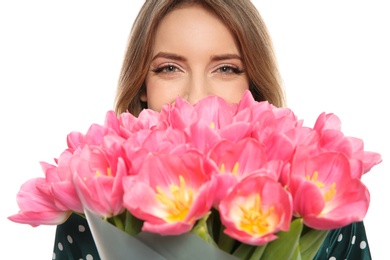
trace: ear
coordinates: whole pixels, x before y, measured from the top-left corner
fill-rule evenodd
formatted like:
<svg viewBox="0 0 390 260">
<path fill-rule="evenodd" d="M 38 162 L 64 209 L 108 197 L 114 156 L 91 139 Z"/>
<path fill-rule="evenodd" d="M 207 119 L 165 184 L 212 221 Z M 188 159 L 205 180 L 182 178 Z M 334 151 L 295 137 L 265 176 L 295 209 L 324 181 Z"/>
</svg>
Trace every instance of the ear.
<svg viewBox="0 0 390 260">
<path fill-rule="evenodd" d="M 141 93 L 140 91 L 139 97 L 141 102 L 145 102 L 146 104 L 147 100 L 147 97 L 146 88 L 144 84 L 141 88 Z"/>
<path fill-rule="evenodd" d="M 147 95 L 145 91 L 144 91 L 139 95 L 141 96 L 139 96 L 141 101 L 143 102 L 147 102 Z"/>
</svg>

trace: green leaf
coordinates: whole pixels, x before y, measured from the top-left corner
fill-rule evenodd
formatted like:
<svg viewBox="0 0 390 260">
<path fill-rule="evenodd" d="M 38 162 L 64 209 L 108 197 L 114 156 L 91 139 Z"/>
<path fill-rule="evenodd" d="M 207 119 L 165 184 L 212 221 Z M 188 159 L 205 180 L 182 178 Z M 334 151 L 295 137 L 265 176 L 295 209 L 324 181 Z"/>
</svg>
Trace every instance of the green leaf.
<svg viewBox="0 0 390 260">
<path fill-rule="evenodd" d="M 292 257 L 292 259 L 297 260 L 302 260 L 301 252 L 300 251 L 299 246 L 297 246 Z M 311 258 L 310 260 L 312 260 Z"/>
<path fill-rule="evenodd" d="M 256 247 L 248 244 L 242 243 L 241 243 L 239 247 L 234 251 L 233 256 L 235 256 L 242 260 L 249 260 L 251 256 L 254 252 Z"/>
<path fill-rule="evenodd" d="M 224 233 L 224 229 L 222 227 L 220 230 L 218 245 L 219 248 L 224 251 L 228 253 L 231 253 L 233 249 L 234 248 L 237 241 L 231 237 Z"/>
<path fill-rule="evenodd" d="M 269 242 L 262 256 L 262 260 L 268 259 L 273 260 L 277 259 L 278 260 L 288 260 L 293 259 L 294 254 L 296 257 L 297 255 L 296 251 L 299 243 L 299 240 L 303 226 L 302 218 L 299 218 L 292 221 L 290 225 L 290 230 L 286 232 L 281 231 L 276 234 L 278 237 L 275 241 Z"/>
<path fill-rule="evenodd" d="M 262 256 L 267 246 L 267 244 L 261 246 L 257 246 L 256 248 L 249 259 L 250 260 L 257 260 L 261 259 Z"/>
<path fill-rule="evenodd" d="M 310 229 L 303 235 L 302 236 L 299 243 L 299 247 L 301 252 L 302 259 L 304 260 L 308 259 L 309 260 L 313 259 L 326 237 L 329 231 L 327 230 L 320 230 Z"/>
</svg>

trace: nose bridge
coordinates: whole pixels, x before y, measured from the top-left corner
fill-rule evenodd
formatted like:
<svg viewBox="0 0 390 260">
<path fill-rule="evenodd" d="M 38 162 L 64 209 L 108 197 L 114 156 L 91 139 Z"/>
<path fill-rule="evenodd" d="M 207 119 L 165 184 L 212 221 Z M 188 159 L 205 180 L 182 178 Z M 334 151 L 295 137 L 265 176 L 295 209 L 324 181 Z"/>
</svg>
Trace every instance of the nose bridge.
<svg viewBox="0 0 390 260">
<path fill-rule="evenodd" d="M 191 104 L 195 104 L 197 102 L 201 99 L 205 97 L 209 94 L 209 87 L 207 81 L 207 76 L 202 73 L 196 73 L 198 74 L 193 74 L 190 78 L 188 84 L 188 100 Z"/>
</svg>

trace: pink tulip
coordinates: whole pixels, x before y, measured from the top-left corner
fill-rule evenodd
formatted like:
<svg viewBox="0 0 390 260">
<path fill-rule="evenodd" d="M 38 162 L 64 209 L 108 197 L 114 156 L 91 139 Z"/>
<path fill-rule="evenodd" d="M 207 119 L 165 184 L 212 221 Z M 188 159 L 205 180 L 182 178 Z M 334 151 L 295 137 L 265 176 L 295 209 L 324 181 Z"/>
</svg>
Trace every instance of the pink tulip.
<svg viewBox="0 0 390 260">
<path fill-rule="evenodd" d="M 81 148 L 85 145 L 100 145 L 103 141 L 104 136 L 105 136 L 109 134 L 115 134 L 114 130 L 104 126 L 97 124 L 92 124 L 89 128 L 86 134 L 83 134 L 79 132 L 73 132 L 69 133 L 67 137 L 68 149 L 73 153 L 77 148 Z"/>
<path fill-rule="evenodd" d="M 41 161 L 41 166 L 44 172 L 46 177 L 46 186 L 51 189 L 48 192 L 53 196 L 53 200 L 56 206 L 59 210 L 66 211 L 70 210 L 75 212 L 82 213 L 83 211 L 83 207 L 76 190 L 73 184 L 73 176 L 70 170 L 69 166 L 69 162 L 72 155 L 67 149 L 61 155 L 58 160 L 58 166 L 52 165 Z"/>
<path fill-rule="evenodd" d="M 124 209 L 122 202 L 123 192 L 122 179 L 127 173 L 127 166 L 124 160 L 124 154 L 121 153 L 120 144 L 115 145 L 115 143 L 105 148 L 85 145 L 79 155 L 73 157 L 70 164 L 73 175 L 73 181 L 81 201 L 86 208 L 93 213 L 99 216 L 106 217 L 111 217 L 120 214 Z"/>
<path fill-rule="evenodd" d="M 239 182 L 232 190 L 221 202 L 219 206 L 219 210 L 222 223 L 226 228 L 224 231 L 227 235 L 244 243 L 257 246 L 262 245 L 278 238 L 275 234 L 279 231 L 285 231 L 289 230 L 292 213 L 292 202 L 290 194 L 275 180 L 263 174 L 252 174 Z"/>
<path fill-rule="evenodd" d="M 265 147 L 253 138 L 247 138 L 235 143 L 225 140 L 220 141 L 209 153 L 209 158 L 214 161 L 219 170 L 217 177 L 218 187 L 214 204 L 216 206 L 227 194 L 232 187 L 242 179 L 249 175 L 266 168 L 268 162 L 266 153 L 265 152 Z M 269 177 L 274 178 L 276 181 L 279 177 L 279 172 L 269 171 Z"/>
<path fill-rule="evenodd" d="M 291 173 L 290 184 L 288 188 L 293 197 L 294 205 L 294 214 L 303 218 L 304 223 L 308 226 L 317 229 L 333 229 L 343 227 L 353 222 L 362 221 L 368 209 L 370 196 L 367 189 L 361 181 L 352 176 L 351 171 L 350 163 L 347 157 L 341 153 L 328 152 L 312 156 L 303 149 L 298 150 L 291 166 Z"/>
<path fill-rule="evenodd" d="M 52 225 L 57 225 L 63 223 L 72 212 L 82 213 L 83 209 L 82 205 L 72 181 L 72 175 L 69 169 L 69 161 L 72 155 L 71 149 L 67 149 L 60 155 L 59 159 L 54 160 L 58 163 L 58 166 L 43 162 L 40 163 L 42 169 L 45 174 L 45 178 L 38 178 L 32 179 L 23 184 L 17 196 L 17 201 L 21 211 L 15 215 L 10 217 L 10 220 L 21 223 L 29 224 L 35 226 L 43 224 Z"/>
<path fill-rule="evenodd" d="M 192 105 L 182 98 L 178 97 L 173 107 L 167 107 L 163 114 L 169 123 L 175 128 L 185 129 L 185 127 L 201 120 L 205 122 L 208 126 L 212 124 L 215 129 L 219 129 L 231 123 L 234 114 L 236 109 L 236 105 L 231 105 L 221 98 L 217 96 L 210 95 L 198 101 L 195 105 Z"/>
<path fill-rule="evenodd" d="M 174 106 L 165 106 L 162 112 L 162 118 L 167 121 L 169 125 L 175 129 L 178 129 L 184 131 L 194 125 L 199 124 L 206 126 L 214 131 L 219 132 L 228 127 L 230 128 L 235 125 L 231 123 L 236 110 L 237 105 L 228 103 L 220 97 L 210 95 L 202 99 L 194 105 L 192 105 L 185 100 L 179 97 L 176 100 Z"/>
<path fill-rule="evenodd" d="M 188 139 L 187 135 L 183 132 L 176 129 L 170 127 L 164 130 L 160 129 L 146 130 L 142 130 L 137 133 L 134 133 L 133 135 L 123 142 L 123 148 L 126 155 L 126 160 L 130 163 L 130 167 L 129 174 L 136 174 L 138 171 L 145 158 L 150 152 L 157 153 L 164 153 L 169 154 L 176 153 L 180 153 L 181 150 L 187 150 L 188 144 Z"/>
<path fill-rule="evenodd" d="M 169 128 L 161 130 L 162 129 L 155 129 L 148 134 L 143 141 L 141 147 L 151 152 L 170 153 L 175 150 L 178 146 L 185 145 L 188 141 L 188 136 L 183 132 L 176 129 L 173 129 L 169 127 Z"/>
<path fill-rule="evenodd" d="M 198 101 L 194 106 L 195 111 L 197 114 L 197 119 L 205 121 L 209 125 L 213 125 L 213 129 L 221 129 L 228 125 L 232 123 L 233 116 L 235 113 L 235 108 L 237 107 L 231 105 L 221 98 L 217 96 L 210 95 Z"/>
<path fill-rule="evenodd" d="M 351 159 L 352 165 L 352 172 L 356 178 L 360 178 L 362 174 L 367 173 L 374 166 L 378 164 L 382 161 L 381 156 L 379 153 L 364 151 L 364 145 L 362 140 L 354 137 L 349 137 L 345 136 L 341 131 L 341 121 L 336 115 L 332 114 L 321 113 L 317 119 L 315 125 L 313 129 L 319 133 L 321 137 L 321 145 L 329 151 L 343 152 L 347 157 Z"/>
<path fill-rule="evenodd" d="M 245 121 L 249 121 L 250 118 L 252 118 L 252 114 L 242 113 L 240 112 L 243 110 L 247 111 L 247 108 L 250 108 L 255 106 L 258 105 L 259 102 L 256 101 L 253 97 L 253 96 L 249 90 L 248 90 L 246 91 L 245 91 L 242 97 L 237 106 L 237 108 L 235 118 L 242 116 L 242 118 L 241 120 Z M 263 110 L 268 110 L 270 105 L 268 102 L 264 102 L 264 106 L 265 105 L 268 107 Z"/>
<path fill-rule="evenodd" d="M 154 128 L 164 128 L 166 124 L 160 120 L 160 114 L 157 112 L 149 109 L 145 109 L 141 111 L 141 112 L 137 118 L 129 112 L 125 112 L 120 114 L 117 122 L 119 125 L 115 127 L 118 129 L 117 132 L 120 136 L 126 139 L 130 138 L 134 134 L 140 131 L 150 130 Z M 107 127 L 111 128 L 111 124 L 106 124 Z M 111 120 L 115 123 L 115 119 Z"/>
<path fill-rule="evenodd" d="M 221 137 L 216 130 L 204 121 L 199 121 L 189 126 L 186 132 L 188 136 L 188 145 L 204 154 L 207 154 L 213 146 L 217 144 L 221 139 Z"/>
<path fill-rule="evenodd" d="M 216 170 L 214 165 L 203 159 L 201 155 L 194 151 L 188 151 L 180 155 L 155 154 L 150 153 L 146 158 L 142 166 L 137 175 L 125 177 L 123 182 L 125 191 L 124 200 L 124 206 L 136 217 L 144 221 L 142 230 L 157 233 L 164 235 L 178 235 L 189 231 L 197 220 L 201 218 L 211 209 L 214 198 L 215 187 L 215 182 L 212 177 Z"/>
<path fill-rule="evenodd" d="M 195 110 L 193 106 L 187 101 L 179 97 L 178 97 L 173 105 L 169 104 L 163 106 L 160 115 L 160 120 L 167 122 L 170 127 L 181 130 L 181 131 L 185 130 L 187 126 L 197 121 L 197 115 Z"/>
<path fill-rule="evenodd" d="M 27 181 L 22 185 L 17 195 L 17 202 L 20 209 L 19 213 L 8 217 L 9 220 L 19 223 L 28 224 L 34 227 L 41 225 L 58 225 L 64 223 L 73 211 L 65 211 L 58 209 L 50 191 L 49 185 L 44 178 L 35 178 Z"/>
</svg>

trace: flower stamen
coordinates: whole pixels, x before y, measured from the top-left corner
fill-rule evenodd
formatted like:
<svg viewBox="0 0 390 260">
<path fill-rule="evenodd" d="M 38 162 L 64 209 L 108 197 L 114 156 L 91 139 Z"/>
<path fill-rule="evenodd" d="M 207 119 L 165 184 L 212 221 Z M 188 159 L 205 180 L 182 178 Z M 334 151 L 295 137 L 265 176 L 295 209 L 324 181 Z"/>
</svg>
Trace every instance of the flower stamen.
<svg viewBox="0 0 390 260">
<path fill-rule="evenodd" d="M 220 168 L 220 173 L 223 173 L 221 174 L 225 173 L 226 169 L 225 171 L 225 165 L 223 162 Z"/>
<path fill-rule="evenodd" d="M 260 236 L 264 234 L 268 233 L 271 228 L 271 223 L 269 218 L 274 210 L 274 207 L 270 207 L 270 208 L 264 212 L 261 203 L 261 199 L 259 194 L 256 193 L 253 205 L 249 206 L 250 207 L 239 206 L 243 214 L 241 218 L 241 221 L 239 225 L 241 229 L 252 235 L 258 235 Z"/>
<path fill-rule="evenodd" d="M 233 175 L 237 175 L 238 174 L 239 164 L 240 163 L 236 162 L 233 168 L 232 173 Z"/>
<path fill-rule="evenodd" d="M 166 209 L 167 215 L 164 219 L 170 223 L 184 220 L 187 215 L 192 204 L 194 195 L 192 189 L 186 189 L 185 180 L 180 174 L 179 178 L 180 186 L 174 184 L 170 185 L 168 194 L 166 194 L 159 186 L 155 186 L 157 191 L 156 196 L 157 201 L 164 205 L 165 209 Z"/>
<path fill-rule="evenodd" d="M 327 201 L 327 202 L 331 200 L 335 195 L 337 191 L 336 190 L 336 184 L 334 181 L 334 184 L 333 182 L 327 192 L 325 192 L 324 197 L 325 201 Z"/>
<path fill-rule="evenodd" d="M 325 201 L 327 202 L 331 200 L 335 195 L 337 191 L 336 188 L 336 184 L 337 183 L 333 182 L 330 187 L 323 195 Z M 322 182 L 317 180 L 318 178 L 318 173 L 316 170 L 311 177 L 308 175 L 306 176 L 306 180 L 311 181 L 315 184 L 318 188 L 323 189 L 325 188 L 325 184 Z"/>
<path fill-rule="evenodd" d="M 237 175 L 238 174 L 239 164 L 240 163 L 236 162 L 233 167 L 232 171 L 230 172 L 234 175 Z M 223 162 L 220 167 L 220 173 L 223 174 L 226 172 L 225 164 Z"/>
</svg>

